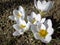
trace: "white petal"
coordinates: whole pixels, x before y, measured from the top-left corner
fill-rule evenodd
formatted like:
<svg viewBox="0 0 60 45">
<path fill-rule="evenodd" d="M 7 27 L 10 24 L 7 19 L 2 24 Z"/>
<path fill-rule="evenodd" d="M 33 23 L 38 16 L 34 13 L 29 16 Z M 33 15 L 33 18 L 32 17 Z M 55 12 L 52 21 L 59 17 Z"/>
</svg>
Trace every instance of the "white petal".
<svg viewBox="0 0 60 45">
<path fill-rule="evenodd" d="M 34 5 L 37 9 L 37 2 L 38 1 L 34 0 Z"/>
<path fill-rule="evenodd" d="M 17 31 L 16 30 L 13 34 L 13 36 L 19 36 L 21 34 Z"/>
<path fill-rule="evenodd" d="M 25 11 L 23 7 L 21 6 L 19 6 L 19 10 L 22 14 L 23 15 L 22 17 L 24 20 L 25 16 Z"/>
<path fill-rule="evenodd" d="M 42 8 L 40 0 L 38 0 L 37 3 L 37 9 L 41 9 Z"/>
<path fill-rule="evenodd" d="M 32 24 L 32 20 L 34 20 L 34 18 L 30 16 L 27 16 L 27 20 Z M 34 23 L 35 25 L 37 21 L 35 21 Z"/>
<path fill-rule="evenodd" d="M 22 29 L 21 28 L 18 32 L 20 33 L 20 35 L 24 34 L 24 30 Z"/>
<path fill-rule="evenodd" d="M 22 14 L 20 11 L 15 9 L 14 11 L 13 9 L 13 14 L 16 19 L 16 22 L 19 18 L 17 16 L 20 12 Z M 19 17 L 23 19 L 23 14 L 22 17 Z"/>
<path fill-rule="evenodd" d="M 30 30 L 29 29 L 31 25 L 29 21 L 28 22 L 26 25 L 26 30 Z"/>
<path fill-rule="evenodd" d="M 27 20 L 30 22 L 32 22 L 31 16 L 27 16 Z"/>
<path fill-rule="evenodd" d="M 47 2 L 47 7 L 46 7 L 48 11 L 53 7 L 54 2 L 50 1 Z"/>
<path fill-rule="evenodd" d="M 49 10 L 50 6 L 50 2 L 47 2 L 46 7 L 47 10 Z"/>
<path fill-rule="evenodd" d="M 25 20 L 21 19 L 19 20 L 18 21 L 18 25 L 22 25 L 20 24 L 26 25 L 26 24 Z"/>
<path fill-rule="evenodd" d="M 51 1 L 45 2 L 47 1 L 42 1 L 42 5 L 43 5 L 42 11 L 49 11 L 52 7 L 52 2 Z"/>
<path fill-rule="evenodd" d="M 47 19 L 44 23 L 44 25 L 46 26 L 46 30 L 48 28 Z"/>
<path fill-rule="evenodd" d="M 37 25 L 40 30 L 41 27 L 41 23 L 39 22 L 41 21 L 37 22 Z"/>
<path fill-rule="evenodd" d="M 36 13 L 35 12 L 31 12 L 31 17 L 34 18 L 36 17 Z"/>
<path fill-rule="evenodd" d="M 41 21 L 41 23 L 44 23 L 46 19 L 47 18 L 42 18 Z"/>
<path fill-rule="evenodd" d="M 42 4 L 46 4 L 47 2 L 44 0 L 42 2 Z"/>
<path fill-rule="evenodd" d="M 25 15 L 25 11 L 23 7 L 21 6 L 19 6 L 19 10 L 21 13 Z"/>
<path fill-rule="evenodd" d="M 52 22 L 49 18 L 47 21 L 48 27 L 52 27 Z"/>
<path fill-rule="evenodd" d="M 40 40 L 45 43 L 49 43 L 52 39 L 52 37 L 50 36 L 46 36 L 45 39 Z"/>
<path fill-rule="evenodd" d="M 50 27 L 47 29 L 48 35 L 52 35 L 54 31 L 55 30 L 51 27 Z"/>
<path fill-rule="evenodd" d="M 34 33 L 34 35 L 35 39 L 36 39 L 40 40 L 41 39 L 39 35 L 37 34 L 39 33 Z"/>
<path fill-rule="evenodd" d="M 41 28 L 39 29 L 43 29 L 46 30 L 46 28 L 44 24 L 41 24 Z"/>
<path fill-rule="evenodd" d="M 38 10 L 45 11 L 46 5 L 45 7 L 46 3 L 45 5 L 46 1 L 42 1 L 42 2 L 39 0 L 37 3 Z"/>
<path fill-rule="evenodd" d="M 15 20 L 14 17 L 15 16 L 9 16 L 9 19 L 14 20 Z"/>
<path fill-rule="evenodd" d="M 31 24 L 28 20 L 27 25 L 28 26 L 32 25 Z"/>
<path fill-rule="evenodd" d="M 19 31 L 20 29 L 17 24 L 14 24 L 13 27 L 15 30 Z"/>
<path fill-rule="evenodd" d="M 18 15 L 18 10 L 14 9 L 16 10 L 13 10 L 13 15 L 16 16 Z"/>
<path fill-rule="evenodd" d="M 31 25 L 31 31 L 34 33 L 38 32 L 39 29 L 38 28 L 36 25 Z"/>
<path fill-rule="evenodd" d="M 41 15 L 39 14 L 37 14 L 36 19 L 37 21 L 41 21 Z"/>
</svg>

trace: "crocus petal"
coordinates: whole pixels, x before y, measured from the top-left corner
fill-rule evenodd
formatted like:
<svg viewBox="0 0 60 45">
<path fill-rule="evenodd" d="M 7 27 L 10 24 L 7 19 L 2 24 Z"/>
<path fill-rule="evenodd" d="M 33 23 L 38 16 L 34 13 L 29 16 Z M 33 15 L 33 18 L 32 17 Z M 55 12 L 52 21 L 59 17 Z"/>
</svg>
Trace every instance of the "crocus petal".
<svg viewBox="0 0 60 45">
<path fill-rule="evenodd" d="M 44 5 L 46 5 L 44 0 L 43 2 L 42 0 L 42 3 L 40 0 L 37 2 L 37 6 L 38 8 L 36 9 L 43 11 L 45 11 L 46 6 Z"/>
<path fill-rule="evenodd" d="M 27 20 L 31 22 L 32 21 L 31 16 L 27 16 Z"/>
<path fill-rule="evenodd" d="M 40 40 L 45 43 L 49 43 L 51 41 L 52 37 L 50 36 L 46 36 L 45 39 Z"/>
<path fill-rule="evenodd" d="M 21 34 L 17 31 L 16 30 L 13 34 L 13 36 L 19 36 Z"/>
<path fill-rule="evenodd" d="M 52 35 L 54 31 L 55 30 L 51 27 L 50 27 L 47 29 L 48 35 Z"/>
<path fill-rule="evenodd" d="M 15 9 L 14 11 L 13 9 L 13 15 L 16 16 L 17 16 L 18 12 L 19 11 Z"/>
<path fill-rule="evenodd" d="M 49 18 L 47 21 L 48 27 L 52 27 L 52 22 Z"/>
<path fill-rule="evenodd" d="M 17 32 L 21 34 L 20 35 L 24 33 L 24 30 L 19 28 L 20 27 L 16 24 L 14 24 L 13 27 L 16 31 L 19 31 Z"/>
<path fill-rule="evenodd" d="M 17 21 L 18 25 L 24 24 L 25 26 L 26 24 L 25 20 L 21 19 L 20 19 Z"/>
<path fill-rule="evenodd" d="M 19 18 L 18 17 L 18 14 L 21 14 L 22 17 L 22 13 L 18 10 L 14 9 L 16 10 L 13 10 L 13 14 L 16 19 L 16 22 Z M 20 18 L 22 18 L 21 16 Z"/>
<path fill-rule="evenodd" d="M 19 31 L 20 29 L 17 24 L 14 24 L 13 27 L 16 31 Z"/>
<path fill-rule="evenodd" d="M 39 14 L 37 14 L 36 19 L 37 21 L 41 21 L 41 15 Z"/>
<path fill-rule="evenodd" d="M 41 21 L 41 23 L 44 23 L 46 19 L 47 18 L 42 18 Z"/>
<path fill-rule="evenodd" d="M 47 8 L 46 6 L 47 10 L 48 12 L 53 6 L 54 2 L 50 1 L 47 2 Z"/>
<path fill-rule="evenodd" d="M 39 29 L 38 28 L 36 25 L 31 25 L 31 31 L 34 33 L 38 32 Z"/>
<path fill-rule="evenodd" d="M 29 21 L 28 22 L 26 25 L 26 30 L 29 30 L 30 25 L 31 25 Z"/>
<path fill-rule="evenodd" d="M 34 0 L 34 5 L 37 9 L 37 2 L 38 1 Z"/>
<path fill-rule="evenodd" d="M 19 6 L 19 10 L 21 13 L 25 15 L 25 11 L 23 7 L 21 6 Z"/>
<path fill-rule="evenodd" d="M 44 0 L 42 2 L 42 4 L 46 4 L 47 2 Z"/>
<path fill-rule="evenodd" d="M 41 39 L 39 35 L 37 34 L 39 33 L 34 33 L 34 38 L 39 40 L 40 39 Z"/>
<path fill-rule="evenodd" d="M 9 19 L 14 20 L 15 20 L 14 17 L 15 16 L 9 16 Z"/>
<path fill-rule="evenodd" d="M 44 23 L 44 25 L 46 26 L 46 30 L 48 28 L 47 19 Z"/>
<path fill-rule="evenodd" d="M 43 29 L 46 30 L 46 26 L 43 24 L 41 24 L 41 28 L 39 29 Z"/>
<path fill-rule="evenodd" d="M 38 0 L 37 3 L 37 8 L 38 10 L 42 9 L 42 6 L 40 0 Z"/>
<path fill-rule="evenodd" d="M 25 11 L 22 6 L 19 6 L 19 10 L 22 14 L 23 15 L 22 17 L 24 20 L 25 16 Z"/>
<path fill-rule="evenodd" d="M 37 22 L 37 25 L 40 30 L 41 27 L 41 23 L 39 22 Z"/>
<path fill-rule="evenodd" d="M 24 34 L 24 30 L 22 29 L 21 28 L 18 32 L 20 33 L 20 35 Z"/>
<path fill-rule="evenodd" d="M 31 17 L 34 18 L 36 17 L 36 13 L 35 12 L 31 12 Z"/>
</svg>

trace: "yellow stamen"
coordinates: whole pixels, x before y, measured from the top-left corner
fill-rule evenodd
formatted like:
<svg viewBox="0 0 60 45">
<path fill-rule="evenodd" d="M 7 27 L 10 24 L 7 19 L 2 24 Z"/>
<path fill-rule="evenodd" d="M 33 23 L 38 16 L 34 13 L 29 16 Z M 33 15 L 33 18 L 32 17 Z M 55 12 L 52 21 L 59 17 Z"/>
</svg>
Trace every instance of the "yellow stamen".
<svg viewBox="0 0 60 45">
<path fill-rule="evenodd" d="M 21 29 L 26 27 L 26 25 L 22 25 L 24 24 L 20 25 L 20 27 Z"/>
<path fill-rule="evenodd" d="M 39 35 L 43 38 L 45 38 L 48 33 L 47 30 L 42 29 L 42 30 L 39 31 Z"/>
<path fill-rule="evenodd" d="M 18 13 L 17 17 L 19 18 L 23 15 L 21 13 Z"/>
</svg>

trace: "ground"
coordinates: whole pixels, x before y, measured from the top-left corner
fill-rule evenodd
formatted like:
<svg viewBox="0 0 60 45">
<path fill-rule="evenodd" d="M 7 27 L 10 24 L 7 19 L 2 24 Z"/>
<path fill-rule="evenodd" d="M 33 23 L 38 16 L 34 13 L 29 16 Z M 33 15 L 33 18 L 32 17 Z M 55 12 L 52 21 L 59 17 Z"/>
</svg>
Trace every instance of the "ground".
<svg viewBox="0 0 60 45">
<path fill-rule="evenodd" d="M 31 11 L 34 11 L 38 13 L 36 9 L 35 9 L 33 5 L 33 1 L 32 0 L 28 1 L 30 0 L 26 1 L 28 0 L 24 1 L 26 0 L 21 1 L 23 0 L 20 1 L 20 0 L 15 1 L 17 0 L 10 0 L 12 1 L 8 0 L 9 1 L 5 0 L 6 1 L 2 0 L 1 2 L 0 0 L 0 45 L 60 45 L 60 34 L 59 36 L 60 32 L 59 28 L 60 30 L 60 28 L 57 27 L 60 27 L 60 0 L 52 0 L 55 2 L 53 8 L 49 11 L 47 15 L 43 16 L 46 17 L 48 20 L 48 18 L 52 20 L 54 30 L 54 34 L 52 36 L 52 41 L 50 43 L 46 44 L 42 43 L 40 40 L 36 40 L 33 36 L 33 32 L 32 34 L 31 30 L 24 33 L 24 35 L 20 35 L 19 37 L 15 37 L 12 35 L 15 30 L 14 29 L 12 26 L 14 23 L 15 25 L 15 22 L 9 19 L 8 16 L 13 15 L 13 13 L 12 13 L 14 9 L 17 9 L 19 5 L 22 5 L 26 11 L 26 15 L 30 15 Z"/>
</svg>

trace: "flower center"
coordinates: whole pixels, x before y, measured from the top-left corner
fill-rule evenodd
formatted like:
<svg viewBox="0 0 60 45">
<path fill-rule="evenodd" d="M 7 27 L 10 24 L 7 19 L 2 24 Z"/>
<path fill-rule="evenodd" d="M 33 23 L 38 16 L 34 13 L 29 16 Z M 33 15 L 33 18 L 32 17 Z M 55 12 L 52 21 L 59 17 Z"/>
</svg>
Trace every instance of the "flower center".
<svg viewBox="0 0 60 45">
<path fill-rule="evenodd" d="M 47 30 L 42 29 L 42 30 L 39 31 L 39 35 L 43 38 L 45 38 L 48 33 Z"/>
<path fill-rule="evenodd" d="M 21 13 L 18 13 L 17 17 L 19 18 L 23 15 Z"/>
<path fill-rule="evenodd" d="M 33 17 L 32 23 L 34 24 L 36 21 L 35 17 L 34 19 Z"/>
<path fill-rule="evenodd" d="M 22 29 L 26 27 L 26 25 L 21 24 L 19 27 Z"/>
</svg>

